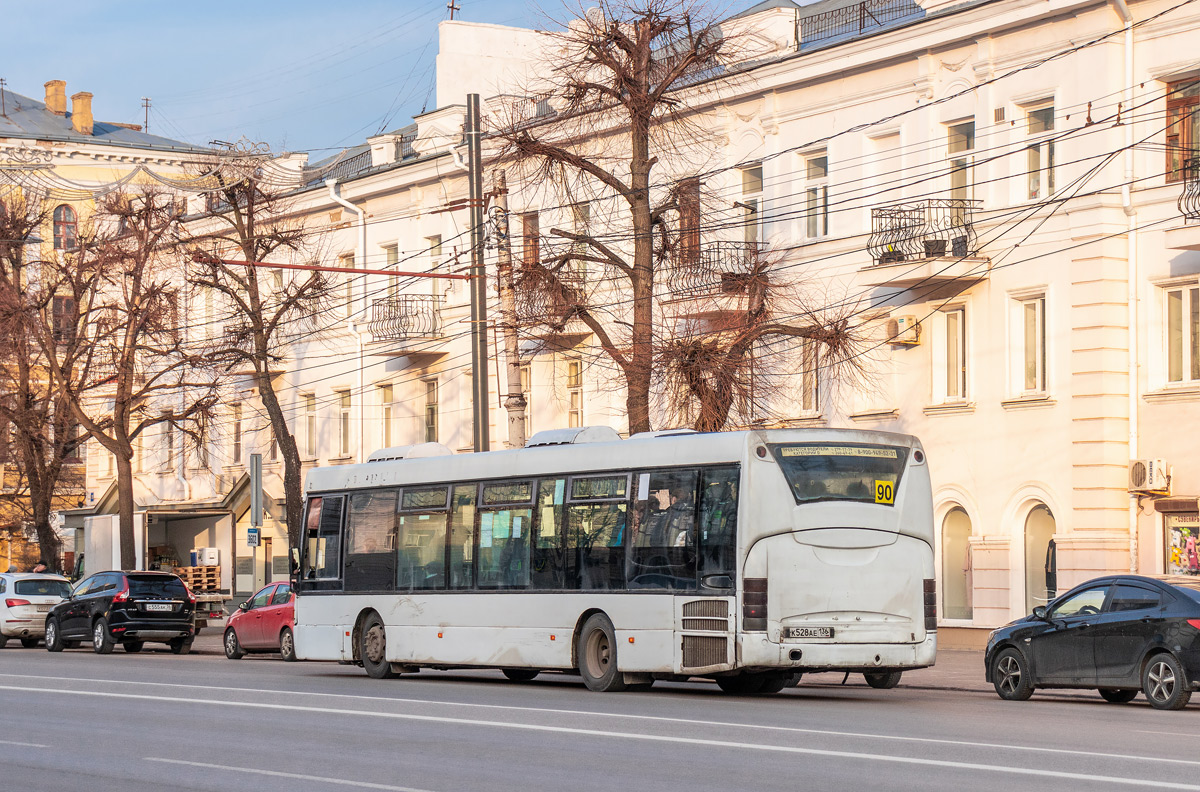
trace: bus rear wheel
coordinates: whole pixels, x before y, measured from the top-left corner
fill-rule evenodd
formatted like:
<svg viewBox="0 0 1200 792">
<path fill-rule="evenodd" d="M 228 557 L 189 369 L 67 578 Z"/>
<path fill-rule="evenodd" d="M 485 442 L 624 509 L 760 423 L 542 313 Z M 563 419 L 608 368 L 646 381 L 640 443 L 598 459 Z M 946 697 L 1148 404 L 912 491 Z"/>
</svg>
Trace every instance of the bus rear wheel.
<svg viewBox="0 0 1200 792">
<path fill-rule="evenodd" d="M 510 680 L 516 682 L 526 682 L 531 681 L 538 676 L 540 671 L 532 669 L 501 669 L 504 676 Z"/>
<path fill-rule="evenodd" d="M 864 673 L 864 677 L 868 685 L 877 689 L 891 689 L 896 687 L 901 680 L 902 672 L 898 671 L 890 672 Z"/>
<path fill-rule="evenodd" d="M 715 680 L 718 686 L 723 692 L 734 695 L 756 695 L 762 691 L 767 681 L 766 675 L 758 674 L 741 674 L 743 675 L 718 677 Z"/>
<path fill-rule="evenodd" d="M 623 674 L 617 669 L 617 643 L 615 637 L 615 630 L 609 618 L 600 612 L 588 618 L 580 632 L 578 667 L 587 689 L 597 692 L 618 692 L 626 689 Z"/>
<path fill-rule="evenodd" d="M 360 635 L 359 656 L 364 669 L 369 677 L 377 679 L 384 679 L 393 678 L 395 674 L 390 663 L 386 658 L 386 633 L 382 621 L 378 615 L 372 614 L 365 622 Z"/>
</svg>

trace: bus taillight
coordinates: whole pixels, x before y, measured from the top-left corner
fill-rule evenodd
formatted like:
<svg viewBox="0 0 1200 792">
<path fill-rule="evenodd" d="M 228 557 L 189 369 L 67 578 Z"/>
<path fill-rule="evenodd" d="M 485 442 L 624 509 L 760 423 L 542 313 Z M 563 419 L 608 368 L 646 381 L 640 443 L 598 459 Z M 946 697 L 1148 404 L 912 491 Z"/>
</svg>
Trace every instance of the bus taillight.
<svg viewBox="0 0 1200 792">
<path fill-rule="evenodd" d="M 926 631 L 936 631 L 937 627 L 937 604 L 936 583 L 936 579 L 924 579 L 924 613 L 925 627 Z"/>
<path fill-rule="evenodd" d="M 767 626 L 767 578 L 745 578 L 743 594 L 743 629 L 747 631 L 765 631 Z"/>
</svg>

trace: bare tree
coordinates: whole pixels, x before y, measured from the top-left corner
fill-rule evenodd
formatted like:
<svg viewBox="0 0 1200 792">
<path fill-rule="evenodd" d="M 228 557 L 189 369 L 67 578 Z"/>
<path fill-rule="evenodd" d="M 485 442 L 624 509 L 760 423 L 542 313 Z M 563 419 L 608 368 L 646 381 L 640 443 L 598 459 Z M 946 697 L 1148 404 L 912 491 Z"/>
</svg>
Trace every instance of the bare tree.
<svg viewBox="0 0 1200 792">
<path fill-rule="evenodd" d="M 506 108 L 492 139 L 500 140 L 497 158 L 514 169 L 528 191 L 554 195 L 556 205 L 570 207 L 572 222 L 524 244 L 540 249 L 522 257 L 516 282 L 524 319 L 559 330 L 576 321 L 593 334 L 624 388 L 630 433 L 651 430 L 655 387 L 684 386 L 688 395 L 682 401 L 667 393 L 667 413 L 677 413 L 693 399 L 696 426 L 719 428 L 727 423 L 741 381 L 748 380 L 755 359 L 751 351 L 763 338 L 800 336 L 833 343 L 832 358 L 844 359 L 846 323 L 812 308 L 790 317 L 772 307 L 777 300 L 758 242 L 743 244 L 730 269 L 718 272 L 701 252 L 701 173 L 716 159 L 722 145 L 713 119 L 703 114 L 701 105 L 746 79 L 737 70 L 745 49 L 740 33 L 723 30 L 702 2 L 690 0 L 601 0 L 599 7 L 583 11 L 552 39 L 542 71 L 547 77 Z M 663 305 L 678 296 L 666 294 L 669 279 L 704 280 L 712 293 L 722 294 L 731 276 L 743 283 L 743 304 L 721 320 L 698 326 L 676 323 Z M 740 220 L 721 209 L 708 226 L 740 230 Z"/>
<path fill-rule="evenodd" d="M 168 438 L 180 437 L 175 453 L 183 453 L 185 439 L 198 446 L 203 443 L 218 400 L 217 380 L 204 349 L 189 346 L 181 326 L 181 265 L 174 241 L 183 206 L 170 197 L 149 189 L 135 196 L 110 195 L 102 199 L 86 230 L 81 233 L 77 251 L 52 264 L 57 294 L 70 294 L 74 304 L 73 326 L 80 342 L 64 351 L 52 325 L 43 323 L 36 328 L 38 344 L 45 357 L 53 386 L 60 390 L 82 427 L 116 459 L 121 563 L 124 568 L 135 568 L 133 470 L 134 440 L 153 427 L 168 427 Z"/>
<path fill-rule="evenodd" d="M 29 202 L 24 195 L 13 192 L 0 203 L 0 348 L 0 422 L 3 426 L 5 451 L 16 464 L 16 472 L 6 483 L 6 501 L 24 526 L 31 527 L 38 540 L 40 560 L 53 570 L 58 567 L 61 549 L 60 540 L 50 518 L 53 509 L 76 507 L 85 483 L 78 452 L 87 437 L 76 430 L 78 422 L 64 393 L 52 385 L 44 355 L 36 340 L 44 334 L 53 337 L 59 357 L 71 359 L 82 340 L 75 332 L 72 294 L 60 292 L 52 270 L 36 259 L 29 260 L 27 254 L 49 217 L 49 211 L 38 208 L 39 202 Z"/>
<path fill-rule="evenodd" d="M 205 165 L 213 186 L 208 192 L 211 209 L 205 218 L 189 226 L 182 239 L 193 261 L 188 280 L 193 286 L 220 294 L 231 314 L 226 331 L 215 336 L 209 347 L 213 358 L 228 370 L 246 371 L 252 379 L 269 420 L 282 459 L 287 529 L 293 547 L 299 542 L 302 519 L 302 467 L 297 443 L 281 405 L 274 377 L 286 353 L 287 335 L 305 329 L 328 300 L 335 285 L 318 271 L 302 271 L 298 277 L 285 277 L 282 270 L 263 267 L 267 263 L 310 263 L 316 256 L 317 239 L 304 226 L 289 197 L 297 183 L 273 167 L 269 153 L 262 145 L 245 144 Z"/>
</svg>

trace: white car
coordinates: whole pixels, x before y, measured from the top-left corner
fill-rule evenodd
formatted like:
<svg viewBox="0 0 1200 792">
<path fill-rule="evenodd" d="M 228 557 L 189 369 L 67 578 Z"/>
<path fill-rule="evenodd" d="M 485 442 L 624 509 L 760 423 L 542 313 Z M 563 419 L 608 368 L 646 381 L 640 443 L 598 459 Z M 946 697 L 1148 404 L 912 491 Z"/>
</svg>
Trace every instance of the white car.
<svg viewBox="0 0 1200 792">
<path fill-rule="evenodd" d="M 69 581 L 63 576 L 39 573 L 0 573 L 0 648 L 4 648 L 10 638 L 19 638 L 25 648 L 34 648 L 44 636 L 46 615 L 57 604 L 70 595 L 71 589 Z"/>
</svg>

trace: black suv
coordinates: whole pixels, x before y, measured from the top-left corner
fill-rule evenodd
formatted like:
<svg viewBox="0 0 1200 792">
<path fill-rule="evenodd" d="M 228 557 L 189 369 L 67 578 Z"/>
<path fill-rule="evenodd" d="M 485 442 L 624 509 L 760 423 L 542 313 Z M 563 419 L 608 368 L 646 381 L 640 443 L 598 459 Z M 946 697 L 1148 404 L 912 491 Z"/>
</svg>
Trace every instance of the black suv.
<svg viewBox="0 0 1200 792">
<path fill-rule="evenodd" d="M 109 654 L 119 642 L 126 652 L 139 652 L 146 641 L 165 642 L 176 655 L 189 653 L 195 634 L 195 598 L 179 577 L 168 573 L 135 571 L 131 572 L 111 571 L 94 574 L 77 584 L 70 597 L 60 603 L 46 616 L 45 646 L 52 653 L 75 647 L 83 640 L 91 640 L 94 651 L 99 654 Z"/>
</svg>

